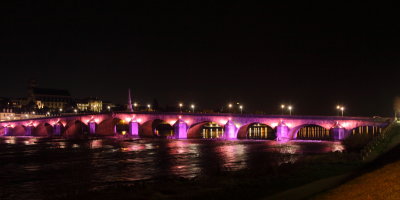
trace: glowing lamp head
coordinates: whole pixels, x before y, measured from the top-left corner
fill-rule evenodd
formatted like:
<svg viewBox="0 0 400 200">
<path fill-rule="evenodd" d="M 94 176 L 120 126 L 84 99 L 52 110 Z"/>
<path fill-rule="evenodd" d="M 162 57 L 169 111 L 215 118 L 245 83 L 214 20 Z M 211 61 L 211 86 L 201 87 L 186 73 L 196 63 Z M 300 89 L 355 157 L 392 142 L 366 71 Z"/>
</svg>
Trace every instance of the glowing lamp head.
<svg viewBox="0 0 400 200">
<path fill-rule="evenodd" d="M 193 104 L 192 103 L 191 108 L 195 108 L 195 105 Z"/>
<path fill-rule="evenodd" d="M 228 107 L 231 108 L 232 108 L 232 104 L 228 104 Z"/>
<path fill-rule="evenodd" d="M 281 107 L 282 109 L 285 108 L 285 105 L 282 104 Z"/>
<path fill-rule="evenodd" d="M 292 106 L 288 106 L 288 109 L 291 110 L 294 108 Z"/>
<path fill-rule="evenodd" d="M 152 106 L 149 104 L 146 106 L 149 108 Z"/>
<path fill-rule="evenodd" d="M 179 103 L 179 107 L 182 107 L 184 105 L 181 103 Z"/>
<path fill-rule="evenodd" d="M 133 105 L 134 107 L 138 107 L 136 106 L 139 104 L 135 103 Z"/>
</svg>

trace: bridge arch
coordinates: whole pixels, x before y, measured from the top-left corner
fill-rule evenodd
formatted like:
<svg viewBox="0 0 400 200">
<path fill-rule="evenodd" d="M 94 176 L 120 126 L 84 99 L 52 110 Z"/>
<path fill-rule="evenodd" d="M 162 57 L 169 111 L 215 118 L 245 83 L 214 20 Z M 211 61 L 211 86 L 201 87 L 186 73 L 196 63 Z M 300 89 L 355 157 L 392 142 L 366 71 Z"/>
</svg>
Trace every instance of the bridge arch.
<svg viewBox="0 0 400 200">
<path fill-rule="evenodd" d="M 25 136 L 26 134 L 26 127 L 23 125 L 16 125 L 13 129 L 12 127 L 11 135 L 14 136 Z"/>
<path fill-rule="evenodd" d="M 80 137 L 84 136 L 88 134 L 88 127 L 86 124 L 79 120 L 71 120 L 73 121 L 69 121 L 66 126 L 65 129 L 63 136 L 66 137 L 70 138 L 71 137 Z"/>
<path fill-rule="evenodd" d="M 323 127 L 319 125 L 313 124 L 304 124 L 294 128 L 293 131 L 292 139 L 307 140 L 331 140 L 332 138 L 332 136 L 330 130 Z"/>
<path fill-rule="evenodd" d="M 163 120 L 159 119 L 153 119 L 155 120 L 151 120 L 147 121 L 140 126 L 139 131 L 139 136 L 142 137 L 170 137 L 174 135 L 174 129 L 172 125 Z"/>
<path fill-rule="evenodd" d="M 240 127 L 238 131 L 238 136 L 236 136 L 240 139 L 272 139 L 270 140 L 276 139 L 276 131 L 270 126 L 266 124 L 257 122 L 253 122 Z"/>
<path fill-rule="evenodd" d="M 32 136 L 42 136 L 40 137 L 52 136 L 54 132 L 54 130 L 53 126 L 48 123 L 41 123 L 37 125 L 34 129 L 32 133 Z"/>
<path fill-rule="evenodd" d="M 349 131 L 349 134 L 353 135 L 358 134 L 364 134 L 373 136 L 381 134 L 382 130 L 383 130 L 382 127 L 376 126 L 359 126 L 354 128 Z"/>
<path fill-rule="evenodd" d="M 203 121 L 205 122 L 201 122 L 194 124 L 189 128 L 187 136 L 189 138 L 219 138 L 223 137 L 224 129 L 224 127 L 219 125 L 218 123 L 210 121 Z"/>
<path fill-rule="evenodd" d="M 106 136 L 111 136 L 115 135 L 117 130 L 116 129 L 117 124 L 120 123 L 121 119 L 117 118 L 109 118 L 104 120 L 97 125 L 96 132 L 97 135 Z"/>
</svg>

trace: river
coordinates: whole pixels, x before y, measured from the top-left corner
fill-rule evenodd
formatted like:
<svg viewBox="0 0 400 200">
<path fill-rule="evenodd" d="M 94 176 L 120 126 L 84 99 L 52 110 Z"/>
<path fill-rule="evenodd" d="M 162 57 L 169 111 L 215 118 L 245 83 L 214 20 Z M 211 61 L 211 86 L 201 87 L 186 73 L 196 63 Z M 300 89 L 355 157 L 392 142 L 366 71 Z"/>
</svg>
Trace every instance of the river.
<svg viewBox="0 0 400 200">
<path fill-rule="evenodd" d="M 272 166 L 278 166 L 284 163 L 295 162 L 305 155 L 311 155 L 344 150 L 341 142 L 315 141 L 293 141 L 284 143 L 280 142 L 263 140 L 178 140 L 156 139 L 144 139 L 126 140 L 113 138 L 103 139 L 80 140 L 74 141 L 69 140 L 26 137 L 0 137 L 0 199 L 42 199 L 48 194 L 62 194 L 77 190 L 91 190 L 114 184 L 125 183 L 141 180 L 154 180 L 166 178 L 192 178 L 205 175 L 211 176 L 222 171 L 234 171 L 243 169 L 258 170 L 266 170 Z"/>
</svg>

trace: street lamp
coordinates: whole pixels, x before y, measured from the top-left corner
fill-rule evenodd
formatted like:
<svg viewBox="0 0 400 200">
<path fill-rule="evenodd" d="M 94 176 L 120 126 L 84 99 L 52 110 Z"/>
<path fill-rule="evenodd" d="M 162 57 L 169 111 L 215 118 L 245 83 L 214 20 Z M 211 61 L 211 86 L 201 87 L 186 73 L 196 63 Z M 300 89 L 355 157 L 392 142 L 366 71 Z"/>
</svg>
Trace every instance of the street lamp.
<svg viewBox="0 0 400 200">
<path fill-rule="evenodd" d="M 180 112 L 182 112 L 183 103 L 179 103 Z"/>
<path fill-rule="evenodd" d="M 229 112 L 231 112 L 232 104 L 228 104 Z"/>
<path fill-rule="evenodd" d="M 59 110 L 61 113 L 63 109 L 61 108 Z"/>
<path fill-rule="evenodd" d="M 337 105 L 336 109 L 338 110 L 338 116 L 340 111 L 342 116 L 343 118 L 343 113 L 345 108 L 343 107 L 345 106 Z"/>
<path fill-rule="evenodd" d="M 151 105 L 149 103 L 147 106 L 149 111 L 150 111 L 151 107 Z"/>
<path fill-rule="evenodd" d="M 193 104 L 191 105 L 192 111 L 194 114 L 195 105 Z"/>
<path fill-rule="evenodd" d="M 77 113 L 77 109 L 74 109 L 74 112 Z"/>
<path fill-rule="evenodd" d="M 35 111 L 33 111 L 32 114 L 35 115 Z"/>
<path fill-rule="evenodd" d="M 243 110 L 243 105 L 240 105 L 239 107 L 241 111 L 241 115 L 243 112 L 242 113 Z"/>
<path fill-rule="evenodd" d="M 284 114 L 284 110 L 285 106 L 284 104 L 281 105 L 282 115 Z"/>
<path fill-rule="evenodd" d="M 289 112 L 291 116 L 293 114 L 291 113 L 293 108 L 292 106 L 288 106 Z"/>
<path fill-rule="evenodd" d="M 107 106 L 108 111 L 110 111 L 111 107 L 109 106 Z"/>
</svg>

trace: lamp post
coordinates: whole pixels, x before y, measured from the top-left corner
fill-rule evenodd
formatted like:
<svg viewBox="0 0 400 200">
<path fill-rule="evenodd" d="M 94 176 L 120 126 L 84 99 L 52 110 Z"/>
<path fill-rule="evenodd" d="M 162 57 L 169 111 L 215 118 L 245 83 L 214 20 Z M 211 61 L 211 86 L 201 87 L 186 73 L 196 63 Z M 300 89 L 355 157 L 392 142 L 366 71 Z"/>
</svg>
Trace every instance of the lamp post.
<svg viewBox="0 0 400 200">
<path fill-rule="evenodd" d="M 193 104 L 191 105 L 192 111 L 194 114 L 195 105 Z"/>
<path fill-rule="evenodd" d="M 290 115 L 292 115 L 292 111 L 293 107 L 292 106 L 288 106 L 288 108 Z"/>
<path fill-rule="evenodd" d="M 341 106 L 339 105 L 336 106 L 337 112 L 337 116 L 339 116 Z"/>
<path fill-rule="evenodd" d="M 179 103 L 180 112 L 182 113 L 182 111 L 183 103 Z"/>
<path fill-rule="evenodd" d="M 241 111 L 241 114 L 243 114 L 243 105 L 240 105 L 239 107 Z"/>
<path fill-rule="evenodd" d="M 284 114 L 284 110 L 285 106 L 284 104 L 281 105 L 281 109 L 282 113 L 281 111 L 282 115 Z"/>
<path fill-rule="evenodd" d="M 338 112 L 338 117 L 340 112 L 341 112 L 341 116 L 343 117 L 345 108 L 343 107 L 345 106 L 337 105 L 336 108 Z"/>
<path fill-rule="evenodd" d="M 134 108 L 133 108 L 135 111 L 138 104 L 136 102 L 133 104 Z"/>
<path fill-rule="evenodd" d="M 149 104 L 146 106 L 148 107 L 148 111 L 150 111 L 151 107 L 151 105 Z"/>
<path fill-rule="evenodd" d="M 232 104 L 228 104 L 229 111 L 230 113 L 233 105 Z"/>
</svg>

